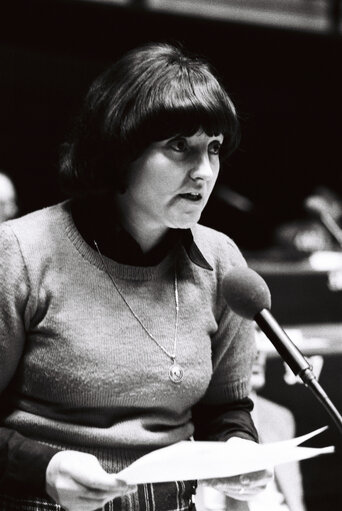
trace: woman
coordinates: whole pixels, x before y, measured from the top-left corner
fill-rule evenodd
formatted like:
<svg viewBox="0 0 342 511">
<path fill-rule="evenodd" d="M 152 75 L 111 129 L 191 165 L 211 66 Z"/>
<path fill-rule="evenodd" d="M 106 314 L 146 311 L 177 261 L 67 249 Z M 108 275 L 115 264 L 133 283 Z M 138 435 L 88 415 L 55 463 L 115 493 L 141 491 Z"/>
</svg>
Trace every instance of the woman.
<svg viewBox="0 0 342 511">
<path fill-rule="evenodd" d="M 0 389 L 5 407 L 1 422 L 2 484 L 3 493 L 1 509 L 33 509 L 54 509 L 85 510 L 98 509 L 110 500 L 106 509 L 143 509 L 153 505 L 158 511 L 189 508 L 195 483 L 182 482 L 130 487 L 114 475 L 146 452 L 189 438 L 216 440 L 257 441 L 257 435 L 250 417 L 249 378 L 254 352 L 252 325 L 229 311 L 221 295 L 222 278 L 233 266 L 246 264 L 233 242 L 222 234 L 197 224 L 215 183 L 222 158 L 228 156 L 238 143 L 238 123 L 232 102 L 205 62 L 167 44 L 153 44 L 131 51 L 94 82 L 88 94 L 70 144 L 65 146 L 60 171 L 72 199 L 4 224 L 1 228 L 1 356 Z M 253 473 L 246 479 L 233 478 L 218 482 L 227 494 L 244 500 L 266 485 L 269 473 Z"/>
</svg>

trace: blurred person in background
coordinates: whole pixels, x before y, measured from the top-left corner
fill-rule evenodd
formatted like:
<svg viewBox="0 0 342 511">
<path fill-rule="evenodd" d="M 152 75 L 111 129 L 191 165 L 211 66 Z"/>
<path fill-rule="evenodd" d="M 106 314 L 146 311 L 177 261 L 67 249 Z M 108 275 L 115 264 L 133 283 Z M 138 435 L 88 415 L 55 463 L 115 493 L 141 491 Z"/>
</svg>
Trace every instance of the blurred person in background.
<svg viewBox="0 0 342 511">
<path fill-rule="evenodd" d="M 0 223 L 10 219 L 14 218 L 18 215 L 18 211 L 17 194 L 14 184 L 9 175 L 4 172 L 0 170 Z"/>
<path fill-rule="evenodd" d="M 267 354 L 261 349 L 259 349 L 253 366 L 252 379 L 252 390 L 251 397 L 255 405 L 252 412 L 252 416 L 258 430 L 260 443 L 276 442 L 289 439 L 295 437 L 296 429 L 295 420 L 292 412 L 287 408 L 261 396 L 259 393 L 265 385 L 266 381 L 266 368 Z M 302 478 L 298 462 L 292 462 L 279 465 L 275 467 L 275 475 L 274 479 L 268 486 L 263 495 L 256 496 L 249 504 L 250 511 L 305 511 L 303 492 Z"/>
</svg>

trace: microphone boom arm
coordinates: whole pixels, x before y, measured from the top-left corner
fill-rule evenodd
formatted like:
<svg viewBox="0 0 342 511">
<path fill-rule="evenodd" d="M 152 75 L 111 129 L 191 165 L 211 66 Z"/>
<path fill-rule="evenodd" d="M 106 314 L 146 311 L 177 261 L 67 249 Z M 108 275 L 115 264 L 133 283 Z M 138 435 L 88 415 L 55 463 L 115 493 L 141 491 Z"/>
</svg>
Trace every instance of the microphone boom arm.
<svg viewBox="0 0 342 511">
<path fill-rule="evenodd" d="M 322 223 L 328 231 L 338 244 L 341 249 L 342 247 L 342 232 L 337 223 L 331 215 L 326 214 L 322 212 L 320 215 L 320 219 Z"/>
</svg>

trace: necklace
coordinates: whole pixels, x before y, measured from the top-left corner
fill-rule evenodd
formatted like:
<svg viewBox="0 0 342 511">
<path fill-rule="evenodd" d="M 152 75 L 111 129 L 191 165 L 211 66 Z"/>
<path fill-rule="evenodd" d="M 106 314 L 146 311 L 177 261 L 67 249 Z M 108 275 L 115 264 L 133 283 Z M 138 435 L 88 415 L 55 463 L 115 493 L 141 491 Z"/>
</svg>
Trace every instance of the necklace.
<svg viewBox="0 0 342 511">
<path fill-rule="evenodd" d="M 179 312 L 179 303 L 178 282 L 176 269 L 174 276 L 174 287 L 175 309 L 175 318 L 174 337 L 173 352 L 171 353 L 161 344 L 147 328 L 135 312 L 129 303 L 121 290 L 108 270 L 107 264 L 106 263 L 96 241 L 94 239 L 94 244 L 99 255 L 106 273 L 110 279 L 113 285 L 123 301 L 133 316 L 137 321 L 151 340 L 168 356 L 172 363 L 169 368 L 168 375 L 170 380 L 175 384 L 179 384 L 183 380 L 184 374 L 183 368 L 176 362 L 176 355 L 178 334 Z"/>
</svg>

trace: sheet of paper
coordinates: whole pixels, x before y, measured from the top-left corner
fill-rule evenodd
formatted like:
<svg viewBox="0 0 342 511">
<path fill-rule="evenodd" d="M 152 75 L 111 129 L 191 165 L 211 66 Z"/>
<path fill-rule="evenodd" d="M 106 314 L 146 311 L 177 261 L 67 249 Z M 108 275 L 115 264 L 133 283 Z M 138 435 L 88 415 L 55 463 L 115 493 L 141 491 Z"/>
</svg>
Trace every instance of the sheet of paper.
<svg viewBox="0 0 342 511">
<path fill-rule="evenodd" d="M 325 427 L 300 437 L 286 441 L 264 444 L 258 444 L 240 439 L 232 439 L 226 442 L 186 441 L 179 442 L 170 446 L 156 450 L 142 457 L 117 474 L 118 478 L 125 481 L 129 484 L 136 484 L 165 482 L 177 480 L 184 480 L 222 478 L 269 468 L 282 463 L 302 460 L 334 452 L 334 446 L 321 448 L 299 447 L 297 446 L 325 429 Z"/>
</svg>

